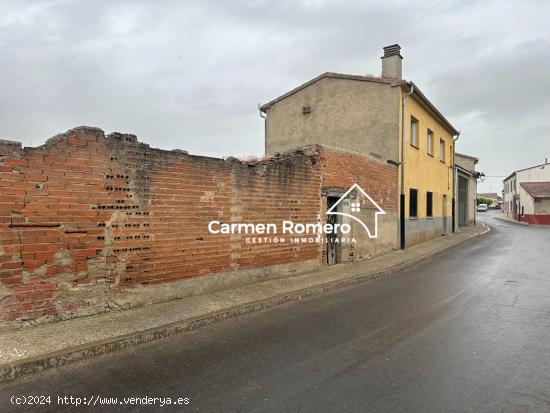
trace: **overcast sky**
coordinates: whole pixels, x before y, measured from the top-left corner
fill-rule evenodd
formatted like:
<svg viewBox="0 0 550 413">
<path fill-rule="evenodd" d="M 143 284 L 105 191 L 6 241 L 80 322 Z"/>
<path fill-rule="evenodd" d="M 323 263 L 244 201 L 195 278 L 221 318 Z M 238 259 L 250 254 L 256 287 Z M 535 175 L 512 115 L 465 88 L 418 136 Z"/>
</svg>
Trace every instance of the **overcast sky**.
<svg viewBox="0 0 550 413">
<path fill-rule="evenodd" d="M 462 133 L 457 150 L 480 158 L 478 169 L 495 178 L 488 178 L 479 190 L 500 190 L 502 177 L 517 169 L 543 162 L 550 154 L 550 3 L 546 1 L 378 1 L 138 1 L 0 1 L 0 138 L 17 140 L 36 146 L 55 134 L 80 125 L 98 126 L 108 133 L 116 131 L 133 133 L 153 147 L 185 149 L 192 153 L 215 156 L 263 154 L 263 124 L 256 107 L 325 71 L 379 75 L 382 46 L 398 42 L 402 47 L 405 79 L 413 80 Z"/>
</svg>

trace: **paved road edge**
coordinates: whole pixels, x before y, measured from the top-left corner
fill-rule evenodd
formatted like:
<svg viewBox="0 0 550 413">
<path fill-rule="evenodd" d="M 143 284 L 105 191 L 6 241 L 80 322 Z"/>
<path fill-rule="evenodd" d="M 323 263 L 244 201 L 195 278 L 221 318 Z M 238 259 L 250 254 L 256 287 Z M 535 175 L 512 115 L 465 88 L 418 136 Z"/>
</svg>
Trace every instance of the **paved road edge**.
<svg viewBox="0 0 550 413">
<path fill-rule="evenodd" d="M 288 302 L 297 301 L 374 279 L 386 277 L 464 243 L 480 236 L 484 235 L 490 231 L 490 227 L 482 223 L 485 228 L 483 232 L 471 235 L 459 241 L 415 258 L 406 262 L 378 271 L 313 286 L 261 300 L 214 312 L 195 318 L 183 320 L 142 331 L 92 342 L 77 346 L 24 359 L 9 363 L 0 364 L 0 383 L 8 382 L 20 377 L 90 358 L 161 339 L 182 332 L 191 331 L 227 319 L 250 313 L 275 307 Z"/>
</svg>

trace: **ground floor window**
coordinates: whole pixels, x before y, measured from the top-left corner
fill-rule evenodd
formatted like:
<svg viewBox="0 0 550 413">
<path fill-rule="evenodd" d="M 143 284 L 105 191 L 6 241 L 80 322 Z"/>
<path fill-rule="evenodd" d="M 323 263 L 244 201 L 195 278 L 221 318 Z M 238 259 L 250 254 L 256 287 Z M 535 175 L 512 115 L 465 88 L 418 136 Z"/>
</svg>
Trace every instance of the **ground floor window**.
<svg viewBox="0 0 550 413">
<path fill-rule="evenodd" d="M 426 215 L 429 217 L 433 217 L 433 193 L 431 192 L 427 192 L 426 203 Z"/>
<path fill-rule="evenodd" d="M 409 198 L 409 216 L 412 217 L 417 217 L 418 215 L 418 209 L 417 207 L 418 199 L 417 195 L 418 193 L 416 189 L 410 189 Z"/>
</svg>

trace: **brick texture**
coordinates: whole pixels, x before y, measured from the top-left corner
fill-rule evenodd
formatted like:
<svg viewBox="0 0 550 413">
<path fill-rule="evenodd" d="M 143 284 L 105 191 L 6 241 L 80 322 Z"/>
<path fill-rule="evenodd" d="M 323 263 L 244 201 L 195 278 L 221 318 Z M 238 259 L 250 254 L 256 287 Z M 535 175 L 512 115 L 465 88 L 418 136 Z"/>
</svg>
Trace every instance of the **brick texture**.
<svg viewBox="0 0 550 413">
<path fill-rule="evenodd" d="M 138 286 L 167 283 L 204 275 L 323 259 L 323 247 L 317 244 L 252 244 L 244 242 L 246 235 L 209 234 L 207 227 L 208 221 L 266 223 L 291 219 L 298 222 L 314 222 L 326 206 L 321 194 L 324 187 L 346 188 L 357 181 L 382 200 L 386 207 L 394 208 L 397 201 L 395 168 L 353 155 L 327 152 L 318 147 L 304 151 L 296 151 L 256 163 L 188 155 L 185 151 L 166 151 L 151 148 L 132 135 L 115 133 L 107 136 L 100 129 L 81 127 L 56 136 L 40 147 L 23 149 L 16 142 L 0 141 L 0 320 L 4 322 L 50 321 L 109 310 L 92 306 L 98 291 L 104 295 Z"/>
<path fill-rule="evenodd" d="M 320 155 L 323 171 L 323 176 L 322 180 L 324 189 L 337 188 L 348 188 L 357 182 L 371 197 L 377 200 L 377 202 L 382 208 L 390 210 L 396 209 L 398 200 L 397 195 L 398 190 L 397 186 L 398 180 L 396 167 L 364 157 L 360 155 L 330 151 L 320 151 Z"/>
</svg>

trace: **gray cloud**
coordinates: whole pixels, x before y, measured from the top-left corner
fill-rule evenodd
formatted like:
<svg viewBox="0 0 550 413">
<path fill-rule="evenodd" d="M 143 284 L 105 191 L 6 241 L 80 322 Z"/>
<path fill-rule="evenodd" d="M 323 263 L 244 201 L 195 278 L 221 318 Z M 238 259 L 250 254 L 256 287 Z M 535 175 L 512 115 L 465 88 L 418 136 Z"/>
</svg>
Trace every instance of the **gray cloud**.
<svg viewBox="0 0 550 413">
<path fill-rule="evenodd" d="M 256 110 L 257 102 L 267 101 L 324 71 L 379 74 L 381 46 L 398 41 L 403 47 L 405 76 L 417 83 L 462 132 L 457 150 L 481 157 L 479 167 L 489 175 L 502 175 L 550 157 L 550 98 L 550 32 L 546 20 L 550 7 L 545 1 L 429 1 L 411 2 L 337 1 L 240 1 L 153 2 L 141 1 L 78 1 L 0 2 L 0 79 L 0 136 L 38 145 L 56 133 L 84 123 L 106 130 L 132 132 L 153 146 L 170 149 L 178 147 L 194 153 L 217 156 L 259 154 L 263 152 L 263 122 Z M 482 190 L 500 190 L 500 178 L 494 178 L 482 186 Z"/>
</svg>

